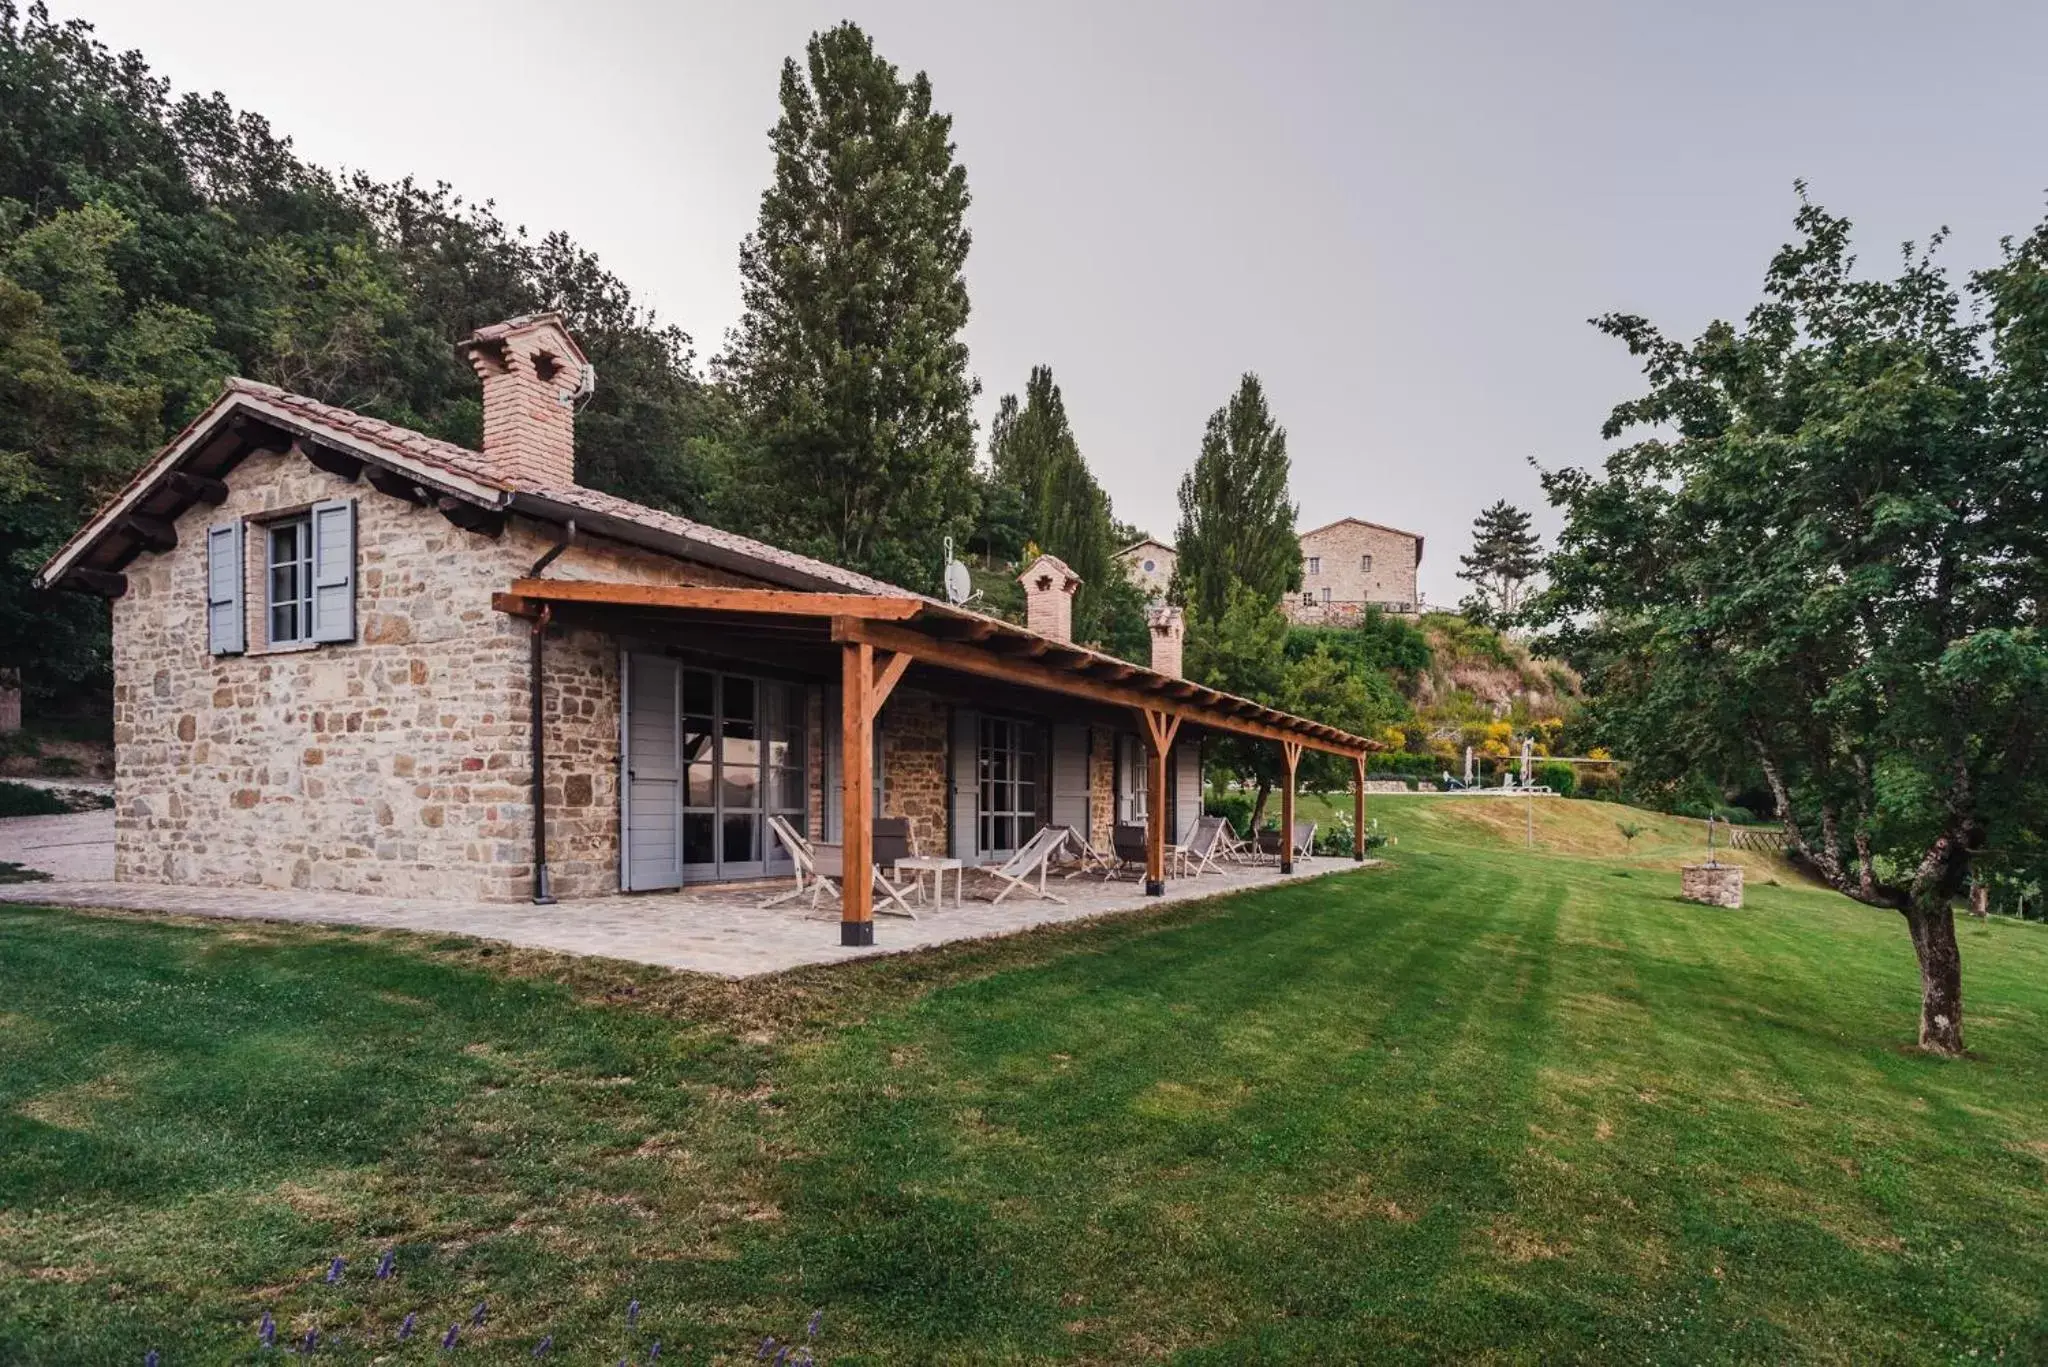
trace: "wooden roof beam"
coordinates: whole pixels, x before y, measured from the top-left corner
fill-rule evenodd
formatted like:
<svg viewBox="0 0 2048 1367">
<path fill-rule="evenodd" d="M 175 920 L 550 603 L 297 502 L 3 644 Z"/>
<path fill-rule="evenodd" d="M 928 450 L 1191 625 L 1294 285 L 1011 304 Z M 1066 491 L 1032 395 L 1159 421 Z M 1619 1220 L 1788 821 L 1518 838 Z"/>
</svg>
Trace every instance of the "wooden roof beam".
<svg viewBox="0 0 2048 1367">
<path fill-rule="evenodd" d="M 547 579 L 518 579 L 510 585 L 509 596 L 516 599 L 650 609 L 673 609 L 723 613 L 752 613 L 770 615 L 888 621 L 909 621 L 929 605 L 918 598 L 877 595 L 674 585 L 658 585 Z"/>
</svg>

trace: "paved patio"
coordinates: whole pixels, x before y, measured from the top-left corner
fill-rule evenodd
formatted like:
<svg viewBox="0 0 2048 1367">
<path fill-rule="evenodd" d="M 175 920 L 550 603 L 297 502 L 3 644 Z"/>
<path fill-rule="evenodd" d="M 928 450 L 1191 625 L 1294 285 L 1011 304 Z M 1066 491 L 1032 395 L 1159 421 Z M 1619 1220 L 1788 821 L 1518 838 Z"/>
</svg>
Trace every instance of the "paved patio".
<svg viewBox="0 0 2048 1367">
<path fill-rule="evenodd" d="M 816 911 L 799 903 L 764 910 L 758 904 L 787 887 L 703 890 L 567 901 L 545 908 L 522 904 L 443 902 L 281 889 L 168 886 L 114 882 L 103 876 L 0 886 L 0 902 L 104 908 L 213 917 L 364 926 L 467 936 L 566 953 L 592 955 L 735 978 L 1005 934 L 1172 902 L 1200 899 L 1291 880 L 1270 866 L 1233 869 L 1228 875 L 1169 880 L 1164 899 L 1145 899 L 1140 882 L 1081 877 L 1054 880 L 1050 887 L 1066 906 L 1013 895 L 999 906 L 988 903 L 992 882 L 969 877 L 966 906 L 919 907 L 917 920 L 880 915 L 873 949 L 840 947 L 837 906 L 827 897 Z M 0 821 L 0 860 L 14 847 L 28 854 L 56 854 L 41 843 L 51 836 L 77 840 L 79 831 L 51 826 L 24 836 L 5 829 L 27 822 L 77 822 L 74 816 Z M 1349 859 L 1300 860 L 1292 881 L 1358 868 Z"/>
</svg>

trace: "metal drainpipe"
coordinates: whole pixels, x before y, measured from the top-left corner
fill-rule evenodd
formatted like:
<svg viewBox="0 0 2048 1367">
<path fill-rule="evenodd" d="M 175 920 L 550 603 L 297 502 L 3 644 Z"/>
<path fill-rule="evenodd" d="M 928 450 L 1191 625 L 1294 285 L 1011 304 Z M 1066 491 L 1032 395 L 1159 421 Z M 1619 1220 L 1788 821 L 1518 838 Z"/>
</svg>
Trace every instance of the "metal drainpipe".
<svg viewBox="0 0 2048 1367">
<path fill-rule="evenodd" d="M 531 670 L 530 688 L 531 702 L 531 799 L 533 814 L 533 864 L 532 904 L 542 906 L 555 904 L 547 861 L 546 842 L 544 715 L 544 639 L 551 617 L 551 606 L 543 606 L 532 627 L 530 652 Z M 576 527 L 573 520 L 566 523 L 557 543 L 535 562 L 525 577 L 537 578 L 575 541 Z"/>
</svg>

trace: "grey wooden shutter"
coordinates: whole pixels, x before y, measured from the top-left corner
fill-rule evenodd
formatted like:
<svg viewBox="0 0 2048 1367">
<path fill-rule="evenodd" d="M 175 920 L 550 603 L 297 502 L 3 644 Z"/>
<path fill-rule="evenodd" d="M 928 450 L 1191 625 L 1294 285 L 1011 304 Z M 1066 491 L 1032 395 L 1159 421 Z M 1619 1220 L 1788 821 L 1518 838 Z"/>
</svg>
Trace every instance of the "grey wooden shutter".
<svg viewBox="0 0 2048 1367">
<path fill-rule="evenodd" d="M 626 890 L 679 887 L 682 880 L 681 839 L 682 782 L 681 737 L 678 696 L 680 672 L 676 663 L 659 657 L 630 655 L 626 675 L 626 742 L 623 756 L 626 772 L 626 810 L 623 847 Z"/>
<path fill-rule="evenodd" d="M 216 655 L 241 653 L 245 650 L 243 544 L 243 524 L 238 520 L 210 527 L 207 536 L 207 618 L 209 651 Z"/>
<path fill-rule="evenodd" d="M 1201 815 L 1203 802 L 1201 765 L 1199 744 L 1191 742 L 1177 745 L 1175 749 L 1176 769 L 1173 818 L 1173 837 L 1177 842 L 1190 838 Z"/>
<path fill-rule="evenodd" d="M 1053 824 L 1071 827 L 1085 840 L 1090 838 L 1089 730 L 1085 725 L 1055 724 L 1052 729 L 1051 818 Z"/>
<path fill-rule="evenodd" d="M 971 710 L 955 708 L 952 715 L 950 856 L 972 863 L 977 860 L 979 835 L 979 774 L 978 769 L 979 715 Z"/>
<path fill-rule="evenodd" d="M 315 504 L 310 513 L 313 571 L 312 639 L 317 642 L 345 642 L 355 639 L 355 505 L 353 500 L 338 500 Z"/>
</svg>

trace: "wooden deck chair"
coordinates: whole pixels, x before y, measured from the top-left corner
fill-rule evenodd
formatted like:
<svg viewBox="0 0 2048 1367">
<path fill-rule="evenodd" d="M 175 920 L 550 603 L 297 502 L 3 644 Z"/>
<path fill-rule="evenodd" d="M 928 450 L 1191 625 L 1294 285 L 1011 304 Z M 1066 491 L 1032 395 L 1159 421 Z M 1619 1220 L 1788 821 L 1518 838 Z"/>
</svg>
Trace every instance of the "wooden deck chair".
<svg viewBox="0 0 2048 1367">
<path fill-rule="evenodd" d="M 1259 853 L 1255 842 L 1238 835 L 1234 827 L 1227 818 L 1220 818 L 1225 823 L 1217 841 L 1216 858 L 1234 863 L 1243 863 L 1255 861 Z"/>
<path fill-rule="evenodd" d="M 820 893 L 829 889 L 836 899 L 838 895 L 838 886 L 819 871 L 815 846 L 794 829 L 783 816 L 770 814 L 768 820 L 772 835 L 789 851 L 795 868 L 795 888 L 762 904 L 763 909 L 773 908 L 810 893 L 810 906 L 816 907 Z"/>
<path fill-rule="evenodd" d="M 1219 862 L 1223 837 L 1228 824 L 1224 818 L 1217 816 L 1206 816 L 1198 819 L 1188 841 L 1179 847 L 1185 876 L 1197 877 L 1206 871 L 1224 876 L 1227 872 Z"/>
<path fill-rule="evenodd" d="M 910 820 L 906 817 L 878 817 L 873 820 L 872 853 L 878 876 L 883 881 L 877 885 L 892 884 L 894 897 L 901 903 L 903 894 L 913 894 L 921 903 L 924 895 L 922 881 L 917 879 L 896 884 L 890 876 L 898 859 L 915 857 L 918 852 Z"/>
<path fill-rule="evenodd" d="M 1120 862 L 1113 853 L 1097 850 L 1071 827 L 1065 827 L 1068 832 L 1067 849 L 1073 855 L 1072 866 L 1062 875 L 1068 879 L 1087 874 L 1095 874 L 1107 879 L 1115 879 Z"/>
<path fill-rule="evenodd" d="M 1310 820 L 1298 820 L 1294 823 L 1293 838 L 1293 852 L 1297 858 L 1313 859 L 1317 823 Z"/>
<path fill-rule="evenodd" d="M 1005 885 L 991 901 L 997 905 L 1011 893 L 1020 890 L 1064 906 L 1065 900 L 1045 890 L 1045 882 L 1052 855 L 1066 843 L 1070 835 L 1069 827 L 1048 826 L 1039 829 L 1024 846 L 1000 866 L 985 866 L 978 871 L 991 875 Z M 1035 888 L 1030 881 L 1035 873 L 1037 881 Z"/>
</svg>

